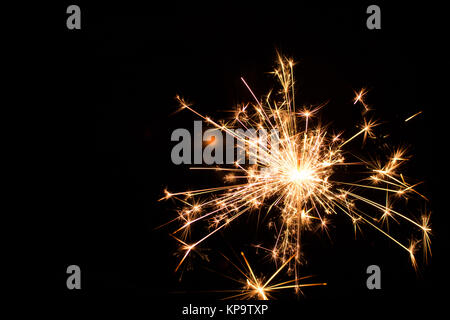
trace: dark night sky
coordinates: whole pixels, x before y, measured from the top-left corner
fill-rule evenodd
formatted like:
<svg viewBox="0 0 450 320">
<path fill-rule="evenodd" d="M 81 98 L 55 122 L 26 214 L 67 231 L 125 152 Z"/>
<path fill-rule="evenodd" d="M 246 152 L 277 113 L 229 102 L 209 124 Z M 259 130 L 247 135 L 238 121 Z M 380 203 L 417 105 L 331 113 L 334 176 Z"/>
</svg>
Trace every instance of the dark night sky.
<svg viewBox="0 0 450 320">
<path fill-rule="evenodd" d="M 306 298 L 297 299 L 290 294 L 281 294 L 279 298 L 293 301 L 276 304 L 287 312 L 314 313 L 323 304 L 328 306 L 323 312 L 346 311 L 348 304 L 356 304 L 355 313 L 370 311 L 377 302 L 392 307 L 397 300 L 400 306 L 409 301 L 434 303 L 441 278 L 447 237 L 445 229 L 447 221 L 439 207 L 432 143 L 435 107 L 428 102 L 422 75 L 427 60 L 426 49 L 431 40 L 425 30 L 411 23 L 421 10 L 413 6 L 395 6 L 377 2 L 382 7 L 382 30 L 369 31 L 365 26 L 367 3 L 305 4 L 301 1 L 285 5 L 281 3 L 251 6 L 226 2 L 209 7 L 186 4 L 144 5 L 127 2 L 92 4 L 81 0 L 82 31 L 65 30 L 65 3 L 59 5 L 61 15 L 58 39 L 54 45 L 51 71 L 55 106 L 59 105 L 55 142 L 55 195 L 57 211 L 51 213 L 51 231 L 45 240 L 53 253 L 46 263 L 53 272 L 53 294 L 70 305 L 74 301 L 80 304 L 113 297 L 125 304 L 132 297 L 151 307 L 168 306 L 176 316 L 178 303 L 210 299 L 214 302 L 219 296 L 208 294 L 174 295 L 173 291 L 220 289 L 234 284 L 206 270 L 202 266 L 226 271 L 229 266 L 221 262 L 206 263 L 199 260 L 193 271 L 185 273 L 181 283 L 173 270 L 178 260 L 172 255 L 176 244 L 168 235 L 171 228 L 152 230 L 173 216 L 174 203 L 157 201 L 165 187 L 176 190 L 220 182 L 218 175 L 190 172 L 186 166 L 175 166 L 170 162 L 171 132 L 180 127 L 191 129 L 196 118 L 188 112 L 173 114 L 177 107 L 174 97 L 179 94 L 194 102 L 200 111 L 219 118 L 236 103 L 250 101 L 251 97 L 239 80 L 243 75 L 258 96 L 267 93 L 275 84 L 267 72 L 272 70 L 277 50 L 297 61 L 298 100 L 307 105 L 330 101 L 322 113 L 323 123 L 331 122 L 338 128 L 352 132 L 361 115 L 350 112 L 354 89 L 369 87 L 368 101 L 375 109 L 375 116 L 386 121 L 382 129 L 391 133 L 386 143 L 394 145 L 407 145 L 413 157 L 406 167 L 407 176 L 426 182 L 419 189 L 432 200 L 427 203 L 410 201 L 407 209 L 414 213 L 425 209 L 433 211 L 433 260 L 428 266 L 420 265 L 420 276 L 409 265 L 408 254 L 364 226 L 365 234 L 354 240 L 351 223 L 344 219 L 335 219 L 330 239 L 311 236 L 308 245 L 308 262 L 304 271 L 330 283 L 328 287 L 305 290 Z M 259 259 L 247 244 L 257 237 L 257 232 L 245 223 L 221 234 L 207 244 L 207 248 L 219 248 L 231 256 L 230 246 L 237 251 L 246 250 L 255 262 Z M 83 290 L 69 293 L 65 288 L 65 267 L 71 264 L 79 264 L 83 273 Z M 371 264 L 380 265 L 382 272 L 382 290 L 376 293 L 365 288 L 365 268 Z M 421 115 L 406 125 L 402 120 L 421 109 Z M 211 249 L 210 258 L 221 261 L 216 251 Z M 270 264 L 260 263 L 264 271 L 271 270 Z"/>
</svg>

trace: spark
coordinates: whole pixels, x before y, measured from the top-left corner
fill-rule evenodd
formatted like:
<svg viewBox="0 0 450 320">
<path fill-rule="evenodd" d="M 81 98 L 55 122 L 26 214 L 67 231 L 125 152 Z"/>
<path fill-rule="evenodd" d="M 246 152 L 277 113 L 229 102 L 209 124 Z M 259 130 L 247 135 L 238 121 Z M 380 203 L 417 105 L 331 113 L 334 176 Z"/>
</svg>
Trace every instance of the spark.
<svg viewBox="0 0 450 320">
<path fill-rule="evenodd" d="M 416 113 L 406 119 L 405 118 L 405 122 L 406 122 L 421 114 L 423 111 L 420 111 Z"/>
<path fill-rule="evenodd" d="M 431 213 L 427 213 L 427 214 L 422 215 L 422 227 L 421 227 L 423 232 L 422 245 L 423 249 L 424 259 L 427 262 L 428 257 L 432 255 L 431 250 L 431 241 L 430 237 L 431 229 L 430 221 Z"/>
<path fill-rule="evenodd" d="M 192 250 L 242 216 L 252 212 L 271 217 L 269 224 L 275 226 L 274 243 L 272 254 L 274 262 L 281 265 L 275 275 L 285 267 L 294 271 L 294 283 L 298 287 L 299 267 L 302 262 L 302 234 L 318 228 L 311 228 L 316 224 L 324 230 L 330 222 L 325 216 L 340 214 L 349 218 L 356 232 L 364 224 L 371 227 L 406 251 L 410 256 L 412 264 L 416 267 L 414 254 L 418 241 L 411 241 L 409 246 L 389 233 L 387 219 L 402 221 L 423 232 L 422 245 L 426 254 L 430 254 L 430 232 L 429 215 L 420 223 L 393 207 L 392 196 L 407 200 L 412 193 L 427 199 L 415 189 L 419 183 L 409 184 L 399 170 L 407 160 L 405 148 L 396 149 L 392 154 L 384 155 L 385 160 L 362 160 L 344 149 L 349 143 L 362 137 L 362 145 L 368 139 L 375 139 L 374 129 L 381 123 L 364 117 L 360 130 L 344 139 L 345 132 L 334 135 L 329 134 L 325 127 L 313 122 L 313 117 L 323 105 L 313 109 L 295 110 L 293 62 L 278 55 L 278 66 L 273 73 L 282 88 L 274 99 L 269 93 L 266 99 L 258 99 L 247 82 L 241 77 L 244 86 L 249 90 L 254 101 L 238 108 L 231 123 L 220 123 L 198 112 L 181 98 L 177 97 L 181 108 L 189 110 L 214 127 L 242 142 L 236 146 L 256 159 L 255 165 L 243 165 L 236 161 L 235 168 L 223 167 L 204 167 L 195 169 L 220 171 L 226 173 L 224 185 L 196 190 L 176 192 L 165 191 L 165 195 L 161 200 L 172 198 L 181 202 L 188 208 L 179 212 L 178 220 L 182 225 L 171 234 L 179 241 L 183 257 L 178 265 L 177 270 Z M 265 147 L 257 135 L 243 137 L 232 130 L 235 126 L 275 129 L 280 133 L 277 141 L 269 140 Z M 253 276 L 246 279 L 252 293 L 264 299 L 270 290 L 269 281 L 264 284 Z M 208 232 L 188 245 L 186 241 L 190 234 L 187 230 L 200 223 L 206 223 Z M 366 112 L 370 110 L 364 100 L 367 93 L 366 88 L 355 93 L 354 104 L 361 103 Z M 374 196 L 377 191 L 386 200 L 381 202 L 365 197 L 368 189 Z M 344 168 L 346 180 L 338 181 L 335 174 Z M 360 173 L 369 169 L 367 179 L 360 180 Z M 207 196 L 202 200 L 194 203 L 192 198 Z"/>
<path fill-rule="evenodd" d="M 229 292 L 235 292 L 237 293 L 225 299 L 237 299 L 246 300 L 250 299 L 263 300 L 268 300 L 273 298 L 272 296 L 273 292 L 280 290 L 293 288 L 297 291 L 300 291 L 302 287 L 321 286 L 325 286 L 328 284 L 323 282 L 317 283 L 299 283 L 299 281 L 313 277 L 311 276 L 305 276 L 297 279 L 293 279 L 276 283 L 272 282 L 277 276 L 289 263 L 295 256 L 292 256 L 288 259 L 269 276 L 267 280 L 263 278 L 258 278 L 255 273 L 245 255 L 242 251 L 241 253 L 242 257 L 245 263 L 245 268 L 240 268 L 224 256 L 240 273 L 243 277 L 243 280 L 231 278 L 233 280 L 241 284 L 243 286 L 238 290 L 229 290 Z"/>
<path fill-rule="evenodd" d="M 360 92 L 354 91 L 355 93 L 354 104 L 361 103 L 363 106 L 365 110 L 365 112 L 370 111 L 369 107 L 368 106 L 365 102 L 364 100 L 364 96 L 368 93 L 367 89 L 363 88 L 359 91 Z"/>
</svg>

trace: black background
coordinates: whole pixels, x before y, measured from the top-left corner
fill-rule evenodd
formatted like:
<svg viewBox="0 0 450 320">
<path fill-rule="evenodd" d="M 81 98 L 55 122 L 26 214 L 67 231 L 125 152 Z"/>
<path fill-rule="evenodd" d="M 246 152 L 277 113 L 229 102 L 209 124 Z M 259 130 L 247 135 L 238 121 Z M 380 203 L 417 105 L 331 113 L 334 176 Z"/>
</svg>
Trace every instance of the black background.
<svg viewBox="0 0 450 320">
<path fill-rule="evenodd" d="M 365 10 L 370 3 L 285 2 L 242 4 L 222 2 L 212 5 L 169 3 L 163 5 L 111 2 L 93 4 L 78 0 L 82 13 L 82 30 L 67 30 L 65 10 L 70 3 L 62 3 L 55 7 L 57 37 L 51 47 L 48 90 L 54 147 L 49 153 L 52 204 L 46 217 L 48 230 L 43 237 L 49 253 L 44 263 L 51 272 L 48 286 L 55 300 L 72 310 L 107 303 L 104 311 L 123 306 L 137 306 L 149 315 L 155 310 L 165 310 L 167 318 L 179 316 L 182 305 L 196 301 L 214 302 L 227 295 L 199 292 L 209 290 L 236 289 L 236 284 L 203 268 L 208 267 L 223 273 L 234 273 L 217 253 L 218 248 L 234 259 L 233 252 L 245 251 L 261 274 L 274 271 L 248 244 L 258 239 L 258 231 L 245 221 L 220 234 L 205 245 L 211 262 L 194 261 L 194 271 L 184 272 L 182 282 L 174 269 L 179 259 L 173 255 L 177 244 L 167 235 L 174 228 L 153 229 L 173 217 L 176 203 L 158 201 L 166 187 L 175 191 L 221 183 L 218 175 L 188 171 L 188 166 L 174 166 L 170 159 L 170 133 L 178 127 L 192 129 L 194 116 L 187 111 L 173 114 L 177 107 L 174 97 L 178 93 L 194 103 L 199 111 L 221 119 L 236 103 L 251 101 L 251 97 L 239 79 L 243 75 L 258 97 L 266 93 L 276 84 L 268 73 L 273 68 L 277 50 L 297 61 L 296 72 L 298 101 L 305 104 L 329 103 L 322 112 L 322 120 L 350 133 L 361 118 L 352 103 L 353 91 L 365 87 L 370 90 L 366 100 L 375 110 L 374 115 L 385 121 L 380 129 L 391 134 L 385 144 L 408 146 L 413 159 L 406 165 L 406 175 L 424 183 L 419 189 L 431 200 L 427 203 L 411 201 L 405 210 L 417 218 L 423 211 L 432 211 L 433 257 L 427 266 L 419 262 L 419 273 L 413 270 L 406 252 L 367 227 L 354 239 L 352 224 L 345 219 L 334 219 L 330 238 L 313 236 L 308 239 L 306 274 L 315 274 L 317 280 L 329 282 L 327 287 L 304 289 L 305 297 L 298 298 L 290 292 L 280 293 L 273 305 L 272 316 L 282 312 L 286 314 L 323 317 L 342 313 L 351 318 L 370 313 L 405 315 L 425 310 L 433 314 L 439 306 L 439 288 L 443 287 L 447 221 L 438 198 L 433 139 L 436 107 L 429 103 L 422 71 L 427 67 L 429 46 L 433 41 L 422 17 L 427 11 L 412 4 L 396 6 L 378 2 L 382 11 L 382 30 L 367 30 Z M 365 270 L 369 264 L 380 265 L 382 272 L 382 290 L 367 291 Z M 78 264 L 82 271 L 82 291 L 69 291 L 66 287 L 66 266 Z M 421 109 L 424 113 L 405 125 L 404 119 Z M 404 241 L 409 234 L 407 229 L 401 229 Z M 358 143 L 352 151 L 361 151 Z M 373 147 L 375 156 L 381 151 Z"/>
</svg>

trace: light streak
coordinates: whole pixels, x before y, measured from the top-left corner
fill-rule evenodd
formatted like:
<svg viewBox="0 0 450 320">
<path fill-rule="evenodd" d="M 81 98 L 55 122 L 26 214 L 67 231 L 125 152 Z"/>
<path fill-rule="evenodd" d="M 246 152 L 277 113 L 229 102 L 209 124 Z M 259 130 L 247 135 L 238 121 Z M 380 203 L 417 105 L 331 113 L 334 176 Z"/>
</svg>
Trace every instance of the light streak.
<svg viewBox="0 0 450 320">
<path fill-rule="evenodd" d="M 420 111 L 416 113 L 406 119 L 405 118 L 405 122 L 406 122 L 421 114 L 423 111 Z"/>
</svg>

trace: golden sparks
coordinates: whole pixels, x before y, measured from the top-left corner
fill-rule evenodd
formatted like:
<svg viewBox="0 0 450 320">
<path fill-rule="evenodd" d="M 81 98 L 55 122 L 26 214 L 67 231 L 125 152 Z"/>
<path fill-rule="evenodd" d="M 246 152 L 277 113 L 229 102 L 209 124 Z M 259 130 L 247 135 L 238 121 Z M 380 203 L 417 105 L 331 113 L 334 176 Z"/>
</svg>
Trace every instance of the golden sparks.
<svg viewBox="0 0 450 320">
<path fill-rule="evenodd" d="M 353 155 L 343 148 L 361 137 L 363 143 L 368 139 L 375 138 L 374 129 L 380 123 L 364 116 L 370 109 L 365 101 L 368 90 L 355 91 L 354 103 L 363 105 L 363 123 L 356 133 L 344 139 L 344 133 L 330 135 L 326 128 L 316 123 L 313 118 L 322 107 L 297 109 L 294 96 L 293 62 L 278 55 L 278 65 L 273 74 L 281 86 L 281 90 L 273 98 L 270 94 L 264 99 L 258 99 L 245 80 L 241 80 L 254 99 L 254 103 L 239 106 L 232 122 L 225 124 L 204 116 L 178 96 L 181 109 L 189 110 L 215 128 L 231 136 L 238 141 L 237 149 L 245 152 L 257 162 L 252 165 L 245 165 L 236 160 L 234 169 L 229 166 L 191 168 L 220 171 L 226 173 L 224 185 L 196 190 L 177 192 L 167 192 L 161 200 L 172 198 L 181 202 L 185 207 L 178 212 L 177 220 L 182 224 L 171 234 L 179 241 L 182 258 L 178 265 L 177 270 L 193 249 L 242 216 L 251 212 L 256 212 L 263 217 L 270 215 L 271 219 L 267 224 L 275 225 L 274 240 L 271 251 L 274 262 L 281 267 L 265 282 L 255 277 L 248 262 L 242 253 L 250 275 L 244 271 L 246 291 L 235 297 L 258 297 L 265 300 L 273 290 L 284 288 L 300 288 L 299 267 L 302 261 L 302 233 L 326 228 L 330 220 L 325 217 L 340 214 L 348 217 L 356 231 L 363 224 L 371 227 L 409 253 L 412 265 L 416 266 L 415 251 L 420 241 L 426 256 L 430 254 L 430 215 L 425 215 L 420 223 L 394 207 L 394 203 L 414 195 L 427 199 L 414 188 L 419 184 L 409 184 L 399 170 L 408 159 L 405 148 L 397 148 L 390 154 L 384 156 L 386 160 L 367 161 Z M 421 241 L 413 240 L 408 244 L 389 233 L 388 223 L 390 219 L 409 224 L 422 234 Z M 257 136 L 242 136 L 233 131 L 234 127 L 274 129 L 279 135 L 277 141 L 268 140 L 266 144 Z M 270 281 L 286 266 L 294 273 L 293 281 L 271 286 Z M 206 223 L 208 232 L 198 239 L 190 240 L 189 229 L 202 222 Z M 377 200 L 376 193 L 381 193 L 382 202 L 367 198 L 367 194 L 374 195 Z M 361 172 L 367 172 L 367 178 L 361 180 Z M 345 168 L 345 175 L 335 174 Z M 345 176 L 345 181 L 336 178 Z M 405 120 L 410 120 L 420 112 Z M 195 200 L 202 196 L 202 200 Z"/>
</svg>

